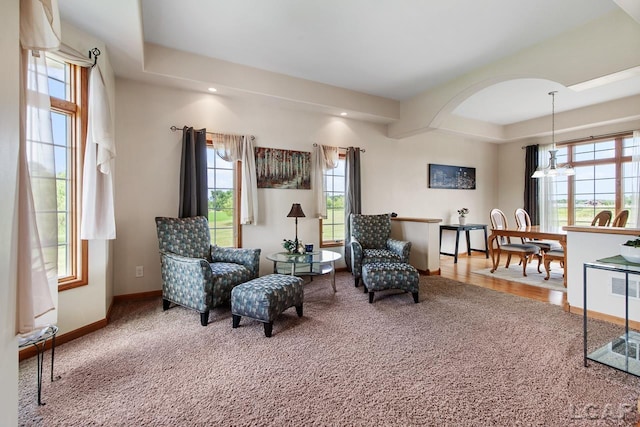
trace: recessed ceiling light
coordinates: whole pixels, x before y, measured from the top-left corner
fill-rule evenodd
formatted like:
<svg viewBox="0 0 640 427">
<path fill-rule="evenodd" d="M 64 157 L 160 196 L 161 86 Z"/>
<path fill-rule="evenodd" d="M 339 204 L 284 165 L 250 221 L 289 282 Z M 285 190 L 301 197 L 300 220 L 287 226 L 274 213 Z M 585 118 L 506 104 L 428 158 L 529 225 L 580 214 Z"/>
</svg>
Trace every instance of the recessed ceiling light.
<svg viewBox="0 0 640 427">
<path fill-rule="evenodd" d="M 347 116 L 347 113 L 345 112 L 341 112 L 340 115 L 343 116 Z"/>
<path fill-rule="evenodd" d="M 213 87 L 210 87 L 209 86 L 208 91 L 213 92 L 217 92 L 217 89 Z"/>
</svg>

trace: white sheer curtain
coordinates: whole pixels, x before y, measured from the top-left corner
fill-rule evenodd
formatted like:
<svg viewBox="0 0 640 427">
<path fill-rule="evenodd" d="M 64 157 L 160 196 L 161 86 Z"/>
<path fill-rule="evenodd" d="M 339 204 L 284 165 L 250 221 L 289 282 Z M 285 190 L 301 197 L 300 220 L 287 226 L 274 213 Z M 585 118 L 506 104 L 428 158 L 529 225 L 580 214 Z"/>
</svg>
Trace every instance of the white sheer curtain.
<svg viewBox="0 0 640 427">
<path fill-rule="evenodd" d="M 539 189 L 540 207 L 539 216 L 540 214 L 540 227 L 544 230 L 554 230 L 559 227 L 558 214 L 557 216 L 558 207 L 556 203 L 556 180 L 548 176 L 538 180 Z M 540 146 L 538 164 L 541 165 L 546 165 L 548 162 L 549 152 L 552 148 L 552 144 L 547 144 L 549 145 Z"/>
<path fill-rule="evenodd" d="M 81 239 L 91 239 L 110 240 L 116 238 L 116 231 L 114 209 L 113 178 L 113 164 L 116 154 L 116 150 L 109 101 L 100 67 L 96 65 L 89 71 L 88 125 L 83 170 L 83 182 L 81 233 Z"/>
<path fill-rule="evenodd" d="M 213 134 L 213 144 L 217 154 L 221 158 L 226 161 L 236 161 L 240 160 L 242 165 L 241 178 L 240 222 L 242 224 L 256 224 L 258 217 L 257 182 L 255 162 L 254 139 L 252 136 L 248 135 Z"/>
<path fill-rule="evenodd" d="M 43 50 L 56 50 L 60 43 L 60 24 L 56 0 L 21 0 L 20 40 L 22 49 L 21 115 L 19 191 L 18 212 L 18 279 L 16 333 L 27 333 L 44 323 L 41 316 L 55 309 L 52 293 L 57 296 L 57 203 L 55 162 L 48 90 L 48 78 Z M 55 319 L 55 315 L 47 318 L 47 322 Z"/>
<path fill-rule="evenodd" d="M 633 199 L 631 205 L 630 220 L 631 220 L 629 225 L 640 229 L 640 130 L 633 131 L 633 138 L 632 142 L 633 146 L 632 153 L 631 178 L 631 190 L 633 195 Z"/>
<path fill-rule="evenodd" d="M 325 193 L 326 189 L 326 184 L 324 178 L 324 172 L 337 167 L 339 160 L 338 147 L 319 145 L 314 146 L 313 155 L 312 180 L 312 186 L 315 203 L 315 210 L 314 217 L 321 218 L 327 218 Z"/>
<path fill-rule="evenodd" d="M 257 224 L 258 218 L 257 178 L 256 173 L 254 140 L 252 136 L 245 135 L 242 154 L 242 177 L 241 206 L 241 224 Z"/>
</svg>

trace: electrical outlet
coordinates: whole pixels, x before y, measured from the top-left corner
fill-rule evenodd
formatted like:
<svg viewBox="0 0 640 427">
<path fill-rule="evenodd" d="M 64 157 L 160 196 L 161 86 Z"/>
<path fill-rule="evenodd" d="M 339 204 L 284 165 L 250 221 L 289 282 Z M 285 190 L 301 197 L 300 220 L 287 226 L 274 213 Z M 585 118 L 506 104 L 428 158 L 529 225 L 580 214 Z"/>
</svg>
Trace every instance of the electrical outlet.
<svg viewBox="0 0 640 427">
<path fill-rule="evenodd" d="M 136 266 L 135 271 L 135 276 L 138 277 L 143 277 L 144 275 L 144 270 L 143 266 Z"/>
</svg>

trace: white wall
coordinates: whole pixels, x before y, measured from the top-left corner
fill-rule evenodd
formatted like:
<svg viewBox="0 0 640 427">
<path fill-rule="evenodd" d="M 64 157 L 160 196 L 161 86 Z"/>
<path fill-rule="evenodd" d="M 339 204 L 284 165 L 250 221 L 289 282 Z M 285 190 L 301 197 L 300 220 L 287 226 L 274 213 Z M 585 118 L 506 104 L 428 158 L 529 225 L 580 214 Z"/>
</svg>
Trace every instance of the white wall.
<svg viewBox="0 0 640 427">
<path fill-rule="evenodd" d="M 381 167 L 386 161 L 391 163 L 391 174 L 380 173 L 375 168 L 368 171 L 369 190 L 380 187 L 387 188 L 390 195 L 388 202 L 375 191 L 369 191 L 365 197 L 373 205 L 381 208 L 384 204 L 403 217 L 441 218 L 443 224 L 458 223 L 457 210 L 464 207 L 471 209 L 467 219 L 467 223 L 489 224 L 489 211 L 497 204 L 498 190 L 498 146 L 490 143 L 468 140 L 455 135 L 437 131 L 433 131 L 400 140 L 393 140 L 393 147 L 387 150 L 380 148 L 376 166 Z M 473 167 L 476 167 L 476 190 L 449 190 L 428 188 L 428 163 Z M 455 245 L 455 232 L 445 232 L 443 236 L 442 251 L 453 253 Z M 484 235 L 480 232 L 471 232 L 471 247 L 476 248 L 484 248 Z M 466 252 L 466 241 L 461 237 L 459 252 Z"/>
<path fill-rule="evenodd" d="M 584 263 L 619 255 L 620 251 L 620 245 L 631 239 L 634 240 L 640 230 L 628 229 L 627 235 L 569 231 L 567 237 L 567 301 L 571 307 L 581 309 L 584 305 L 584 295 L 583 290 L 584 280 L 583 267 Z M 611 296 L 611 277 L 624 278 L 624 274 L 592 269 L 588 269 L 588 310 L 597 312 L 624 319 L 624 298 L 619 296 Z M 638 299 L 629 299 L 629 320 L 640 321 L 640 315 L 638 310 L 640 306 Z M 629 275 L 629 281 L 638 281 L 639 275 Z"/>
<path fill-rule="evenodd" d="M 495 207 L 501 209 L 505 214 L 510 226 L 515 226 L 515 218 L 514 213 L 516 208 L 524 208 L 524 186 L 525 150 L 521 148 L 527 144 L 520 142 L 509 144 L 505 144 L 498 146 L 498 174 L 497 203 Z M 488 213 L 487 220 L 489 220 Z"/>
<path fill-rule="evenodd" d="M 66 333 L 105 319 L 113 296 L 113 282 L 112 271 L 113 267 L 112 254 L 112 242 L 104 241 L 90 241 L 88 249 L 89 258 L 88 263 L 88 285 L 64 291 L 58 294 L 58 324 L 61 334 Z M 98 61 L 100 65 L 110 101 L 112 112 L 112 117 L 115 116 L 115 76 L 109 60 L 108 48 L 99 40 L 63 22 L 62 29 L 63 42 L 83 54 L 88 54 L 89 50 L 95 47 L 99 48 L 101 52 Z"/>
<path fill-rule="evenodd" d="M 447 222 L 457 217 L 456 208 L 467 207 L 471 208 L 470 221 L 486 221 L 489 210 L 495 203 L 497 180 L 496 169 L 497 147 L 491 144 L 473 142 L 442 133 L 428 133 L 399 141 L 388 138 L 382 125 L 282 108 L 275 103 L 226 97 L 148 85 L 133 81 L 117 79 L 116 135 L 118 142 L 118 161 L 116 167 L 116 216 L 118 235 L 115 245 L 115 295 L 128 294 L 161 289 L 159 259 L 154 216 L 177 216 L 181 132 L 171 132 L 168 127 L 188 125 L 220 132 L 255 134 L 256 146 L 311 151 L 313 143 L 343 146 L 358 146 L 367 150 L 362 156 L 363 213 L 397 212 L 401 216 L 442 218 Z M 286 216 L 292 203 L 299 202 L 307 214 L 311 214 L 312 192 L 307 190 L 258 189 L 260 206 L 259 225 L 243 227 L 243 246 L 262 248 L 261 275 L 270 272 L 273 266 L 263 257 L 268 253 L 282 250 L 280 244 L 283 238 L 293 237 L 294 221 Z M 427 188 L 427 163 L 441 163 L 477 167 L 478 190 L 433 190 Z M 299 237 L 304 241 L 318 245 L 318 220 L 307 217 L 299 220 Z M 135 279 L 136 265 L 144 265 L 145 276 Z"/>
<path fill-rule="evenodd" d="M 0 26 L 2 33 L 0 40 L 0 54 L 3 59 L 3 77 L 0 81 L 0 153 L 0 200 L 4 201 L 0 206 L 0 259 L 1 280 L 0 285 L 0 375 L 2 379 L 0 387 L 0 425 L 5 426 L 17 425 L 18 413 L 18 346 L 15 330 L 17 276 L 16 237 L 16 209 L 19 126 L 19 4 L 18 0 L 4 1 L 0 18 Z"/>
</svg>

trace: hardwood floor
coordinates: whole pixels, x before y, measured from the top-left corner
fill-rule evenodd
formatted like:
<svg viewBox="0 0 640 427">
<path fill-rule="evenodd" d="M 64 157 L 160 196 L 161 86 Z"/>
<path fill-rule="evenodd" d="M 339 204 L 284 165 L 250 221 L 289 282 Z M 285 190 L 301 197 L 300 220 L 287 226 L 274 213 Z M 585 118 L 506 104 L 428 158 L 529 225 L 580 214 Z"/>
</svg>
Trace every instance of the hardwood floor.
<svg viewBox="0 0 640 427">
<path fill-rule="evenodd" d="M 457 264 L 454 264 L 454 258 L 451 256 L 440 255 L 440 262 L 441 276 L 447 278 L 491 289 L 561 306 L 565 309 L 568 309 L 566 298 L 566 293 L 509 281 L 472 273 L 474 271 L 486 268 L 491 267 L 491 260 L 485 258 L 485 255 L 479 253 L 469 256 L 463 255 L 459 256 Z"/>
</svg>

